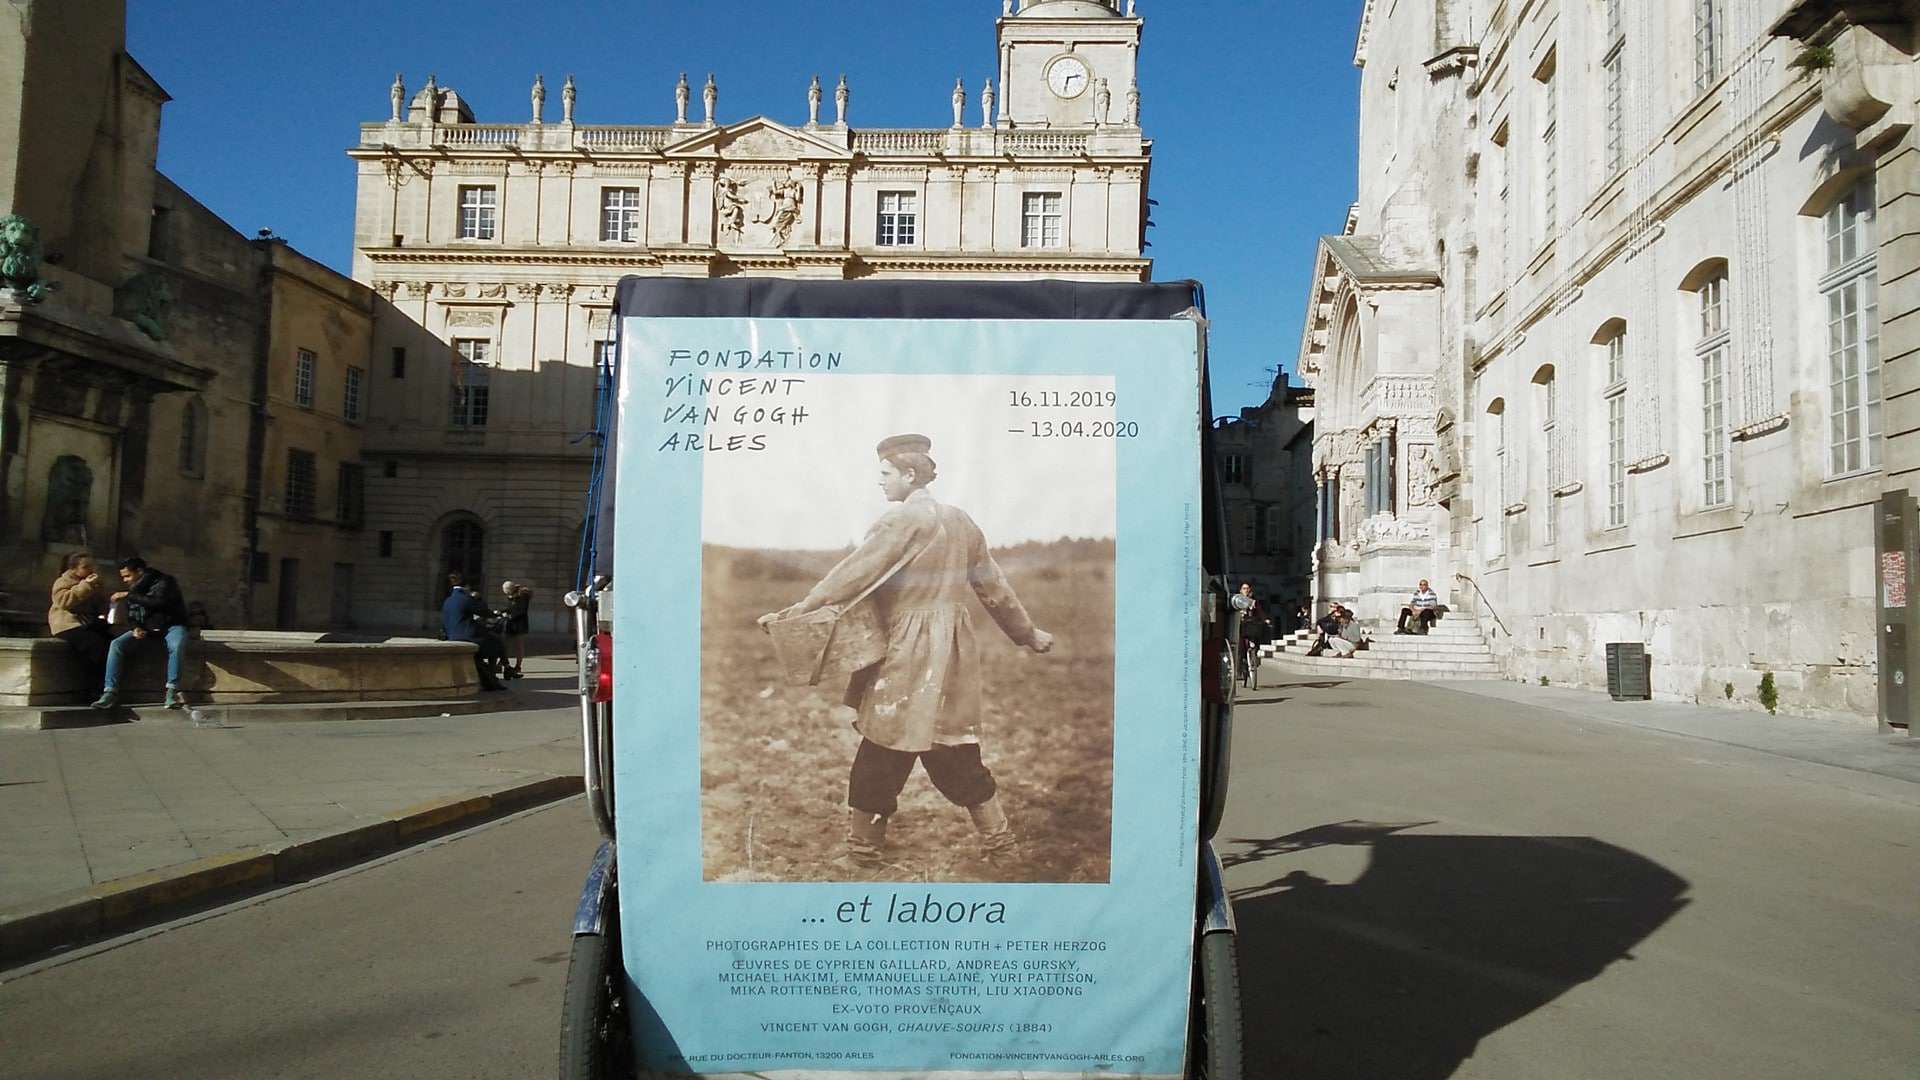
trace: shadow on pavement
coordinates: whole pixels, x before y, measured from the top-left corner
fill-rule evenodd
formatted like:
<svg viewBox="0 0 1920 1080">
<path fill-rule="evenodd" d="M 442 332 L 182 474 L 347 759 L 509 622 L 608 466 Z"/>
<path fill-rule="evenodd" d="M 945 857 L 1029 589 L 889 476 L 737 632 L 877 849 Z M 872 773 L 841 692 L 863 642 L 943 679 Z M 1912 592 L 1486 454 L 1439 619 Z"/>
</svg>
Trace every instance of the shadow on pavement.
<svg viewBox="0 0 1920 1080">
<path fill-rule="evenodd" d="M 1350 885 L 1333 884 L 1306 871 L 1275 862 L 1269 882 L 1234 890 L 1243 991 L 1248 1006 L 1247 1055 L 1265 1074 L 1299 1080 L 1441 1080 L 1454 1074 L 1483 1038 L 1599 975 L 1687 905 L 1687 881 L 1639 855 L 1588 837 L 1465 836 L 1407 833 L 1427 823 L 1344 822 L 1273 838 L 1226 840 L 1223 862 L 1243 868 L 1327 844 L 1371 847 L 1368 869 Z"/>
</svg>

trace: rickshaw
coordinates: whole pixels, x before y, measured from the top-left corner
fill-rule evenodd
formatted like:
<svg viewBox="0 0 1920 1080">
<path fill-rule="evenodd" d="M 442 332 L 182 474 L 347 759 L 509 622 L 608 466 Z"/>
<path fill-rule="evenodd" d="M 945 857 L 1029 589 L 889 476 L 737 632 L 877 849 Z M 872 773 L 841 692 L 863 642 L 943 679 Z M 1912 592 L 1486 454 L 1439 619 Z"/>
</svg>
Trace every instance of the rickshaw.
<svg viewBox="0 0 1920 1080">
<path fill-rule="evenodd" d="M 558 1056 L 562 1080 L 643 1077 L 872 1077 L 1151 1076 L 1234 1080 L 1243 1075 L 1235 926 L 1213 840 L 1226 801 L 1238 631 L 1230 611 L 1223 503 L 1212 456 L 1203 290 L 1196 284 L 869 282 L 625 278 L 610 313 L 615 344 L 599 370 L 595 447 L 577 588 L 565 598 L 575 620 L 587 806 L 601 835 L 575 912 Z M 987 660 L 1001 672 L 1066 671 L 1109 688 L 1109 711 L 1073 705 L 1071 720 L 990 702 L 985 713 L 1044 735 L 1106 730 L 1110 795 L 1065 803 L 1067 782 L 1026 788 L 1034 805 L 1107 817 L 1107 835 L 1070 849 L 1088 868 L 1066 873 L 1044 852 L 1010 878 L 926 870 L 949 855 L 936 844 L 902 872 L 845 872 L 843 858 L 771 870 L 781 821 L 747 820 L 709 796 L 739 779 L 737 762 L 716 757 L 721 727 L 794 698 L 832 706 L 820 675 L 869 594 L 833 605 L 814 670 L 748 694 L 753 605 L 722 592 L 769 560 L 735 550 L 755 534 L 805 549 L 804 530 L 832 516 L 781 512 L 857 444 L 910 418 L 948 434 L 904 437 L 918 449 L 960 444 L 973 463 L 1022 461 L 1058 487 L 992 519 L 1010 536 L 1066 496 L 1109 502 L 1106 544 L 1054 539 L 1095 554 L 1087 567 L 1028 562 L 1006 574 L 1019 591 L 1067 574 L 1069 597 L 1112 596 L 1112 626 L 1083 632 L 1078 657 L 1038 656 L 1041 636 L 1023 629 Z M 800 751 L 824 738 L 807 722 L 755 736 L 799 771 Z M 856 700 L 857 670 L 842 706 L 864 748 L 889 705 Z M 975 550 L 968 577 L 1003 629 L 1016 621 L 978 579 L 1000 573 L 994 556 Z M 783 388 L 813 426 L 802 441 L 771 412 Z M 934 825 L 963 831 L 965 818 L 924 793 Z M 768 576 L 798 596 L 808 576 L 779 565 Z M 931 551 L 932 540 L 889 568 L 898 580 Z M 1053 534 L 1000 552 L 1010 567 Z M 950 542 L 958 519 L 941 518 L 933 536 Z M 723 396 L 752 379 L 757 399 Z M 870 891 L 892 889 L 886 914 Z M 886 511 L 906 514 L 916 490 Z"/>
</svg>

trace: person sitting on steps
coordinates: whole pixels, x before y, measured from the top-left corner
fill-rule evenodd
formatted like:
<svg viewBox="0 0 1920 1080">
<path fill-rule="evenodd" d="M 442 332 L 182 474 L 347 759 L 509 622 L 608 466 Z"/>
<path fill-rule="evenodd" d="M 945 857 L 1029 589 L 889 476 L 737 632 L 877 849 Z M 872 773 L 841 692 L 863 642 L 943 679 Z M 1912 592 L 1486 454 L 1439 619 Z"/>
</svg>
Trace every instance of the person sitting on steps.
<svg viewBox="0 0 1920 1080">
<path fill-rule="evenodd" d="M 1426 579 L 1421 578 L 1409 604 L 1401 609 L 1395 634 L 1414 634 L 1425 635 L 1438 620 L 1445 608 L 1439 604 L 1438 597 L 1431 589 Z M 1416 624 L 1417 629 L 1409 627 L 1410 620 Z"/>
</svg>

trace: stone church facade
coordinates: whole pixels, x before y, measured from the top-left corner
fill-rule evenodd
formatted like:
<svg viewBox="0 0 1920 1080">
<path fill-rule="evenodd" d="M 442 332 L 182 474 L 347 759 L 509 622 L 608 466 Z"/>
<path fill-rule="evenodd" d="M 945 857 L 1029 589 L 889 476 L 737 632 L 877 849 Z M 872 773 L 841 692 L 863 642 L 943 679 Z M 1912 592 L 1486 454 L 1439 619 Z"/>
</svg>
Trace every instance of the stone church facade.
<svg viewBox="0 0 1920 1080">
<path fill-rule="evenodd" d="M 1356 60 L 1362 70 L 1360 192 L 1344 231 L 1320 242 L 1298 365 L 1316 391 L 1315 476 L 1320 492 L 1315 598 L 1344 601 L 1387 623 L 1419 578 L 1428 577 L 1455 611 L 1475 617 L 1512 678 L 1602 688 L 1607 642 L 1644 643 L 1657 697 L 1753 708 L 1762 678 L 1771 673 L 1783 711 L 1873 714 L 1876 702 L 1875 503 L 1912 480 L 1897 433 L 1911 430 L 1896 360 L 1913 350 L 1891 336 L 1910 270 L 1901 194 L 1858 131 L 1823 108 L 1823 75 L 1795 65 L 1796 45 L 1769 32 L 1789 4 L 1773 0 L 1441 0 L 1365 3 Z"/>
<path fill-rule="evenodd" d="M 535 79 L 522 123 L 477 122 L 470 103 L 432 79 L 412 92 L 396 77 L 386 120 L 364 124 L 351 155 L 359 170 L 353 275 L 391 302 L 398 317 L 377 320 L 374 383 L 367 429 L 367 526 L 372 557 L 357 579 L 362 622 L 399 628 L 433 627 L 448 570 L 536 586 L 535 629 L 560 629 L 559 595 L 573 584 L 586 481 L 598 358 L 608 346 L 613 289 L 622 276 L 1146 280 L 1152 264 L 1143 255 L 1151 145 L 1142 134 L 1136 64 L 1143 20 L 1114 0 L 1009 0 L 998 23 L 999 72 L 981 85 L 953 87 L 937 128 L 870 130 L 854 124 L 858 99 L 843 79 L 795 89 L 805 120 L 721 119 L 720 90 L 712 78 L 662 86 L 672 122 L 632 127 L 576 124 L 577 85 Z"/>
</svg>

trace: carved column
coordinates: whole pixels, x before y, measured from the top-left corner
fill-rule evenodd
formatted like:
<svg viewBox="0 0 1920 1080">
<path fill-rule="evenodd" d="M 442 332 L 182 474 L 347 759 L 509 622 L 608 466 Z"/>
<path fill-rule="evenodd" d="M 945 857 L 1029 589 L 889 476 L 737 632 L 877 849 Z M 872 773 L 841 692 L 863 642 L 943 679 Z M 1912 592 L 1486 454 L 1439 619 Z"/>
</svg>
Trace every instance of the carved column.
<svg viewBox="0 0 1920 1080">
<path fill-rule="evenodd" d="M 687 188 L 686 209 L 687 215 L 686 242 L 698 246 L 716 246 L 714 204 L 714 183 L 717 173 L 717 163 L 710 161 L 694 162 Z"/>
<path fill-rule="evenodd" d="M 843 163 L 826 165 L 817 210 L 819 227 L 818 242 L 821 247 L 831 250 L 844 250 L 848 245 L 848 220 L 850 197 L 850 166 Z"/>
</svg>

